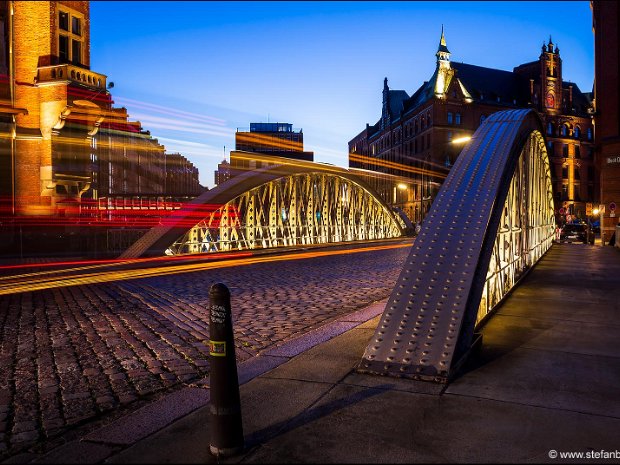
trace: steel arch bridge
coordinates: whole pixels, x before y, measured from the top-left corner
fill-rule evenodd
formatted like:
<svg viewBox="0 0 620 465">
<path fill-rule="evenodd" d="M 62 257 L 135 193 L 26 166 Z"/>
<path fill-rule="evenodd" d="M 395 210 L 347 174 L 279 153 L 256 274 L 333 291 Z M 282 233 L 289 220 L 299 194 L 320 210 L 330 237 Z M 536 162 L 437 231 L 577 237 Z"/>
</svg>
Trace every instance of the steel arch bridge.
<svg viewBox="0 0 620 465">
<path fill-rule="evenodd" d="M 120 258 L 131 258 L 146 256 L 189 254 L 340 242 L 392 238 L 401 236 L 405 227 L 403 220 L 362 181 L 347 169 L 307 162 L 301 162 L 272 157 L 283 164 L 243 173 L 201 195 L 167 218 L 163 224 L 150 230 L 123 253 Z"/>
<path fill-rule="evenodd" d="M 533 110 L 509 110 L 493 114 L 478 128 L 467 147 L 462 151 L 433 204 L 396 283 L 373 337 L 367 347 L 357 370 L 362 372 L 446 383 L 453 377 L 470 351 L 475 339 L 475 331 L 510 290 L 552 245 L 555 224 L 549 162 L 545 147 L 540 119 Z"/>
</svg>

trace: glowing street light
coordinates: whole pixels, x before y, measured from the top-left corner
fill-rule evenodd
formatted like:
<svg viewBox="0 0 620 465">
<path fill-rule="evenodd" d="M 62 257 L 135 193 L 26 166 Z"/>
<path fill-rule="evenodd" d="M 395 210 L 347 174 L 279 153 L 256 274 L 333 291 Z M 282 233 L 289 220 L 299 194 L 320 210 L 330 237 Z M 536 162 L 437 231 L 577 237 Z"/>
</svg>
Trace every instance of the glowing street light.
<svg viewBox="0 0 620 465">
<path fill-rule="evenodd" d="M 464 137 L 457 138 L 452 140 L 451 143 L 454 144 L 458 144 L 467 142 L 471 140 L 471 136 L 462 136 Z"/>
</svg>

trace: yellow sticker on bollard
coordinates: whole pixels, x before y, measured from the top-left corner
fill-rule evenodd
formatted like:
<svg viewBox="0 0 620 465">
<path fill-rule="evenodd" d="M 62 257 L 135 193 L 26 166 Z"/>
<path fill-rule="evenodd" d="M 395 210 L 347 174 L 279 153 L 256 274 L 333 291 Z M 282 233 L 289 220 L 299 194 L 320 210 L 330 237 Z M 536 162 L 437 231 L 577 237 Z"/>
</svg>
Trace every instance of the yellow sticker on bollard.
<svg viewBox="0 0 620 465">
<path fill-rule="evenodd" d="M 224 341 L 211 341 L 210 339 L 209 344 L 209 348 L 210 352 L 209 352 L 211 356 L 219 356 L 221 357 L 226 356 L 226 342 Z"/>
</svg>

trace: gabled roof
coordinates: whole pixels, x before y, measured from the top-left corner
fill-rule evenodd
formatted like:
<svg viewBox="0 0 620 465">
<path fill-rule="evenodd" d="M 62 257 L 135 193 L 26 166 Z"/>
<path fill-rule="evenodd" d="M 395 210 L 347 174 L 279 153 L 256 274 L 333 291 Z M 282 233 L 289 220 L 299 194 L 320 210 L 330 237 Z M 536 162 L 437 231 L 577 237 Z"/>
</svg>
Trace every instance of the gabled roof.
<svg viewBox="0 0 620 465">
<path fill-rule="evenodd" d="M 406 91 L 402 90 L 390 90 L 389 93 L 390 102 L 390 106 L 389 110 L 392 121 L 396 120 L 400 117 L 400 113 L 404 107 L 404 102 L 410 98 Z"/>
<path fill-rule="evenodd" d="M 513 105 L 513 99 L 517 100 L 516 105 L 527 105 L 528 97 L 525 93 L 528 89 L 527 82 L 523 77 L 513 72 L 484 67 L 462 63 L 454 63 L 453 61 L 452 66 L 456 71 L 456 76 L 462 83 L 475 100 L 497 104 L 500 97 L 499 103 L 505 103 Z"/>
<path fill-rule="evenodd" d="M 575 110 L 578 114 L 587 115 L 587 110 L 592 104 L 591 95 L 593 94 L 588 93 L 588 94 L 581 92 L 581 91 L 576 83 L 568 82 L 563 81 L 562 85 L 563 89 L 568 89 L 571 85 L 573 86 L 572 93 L 572 105 Z"/>
</svg>

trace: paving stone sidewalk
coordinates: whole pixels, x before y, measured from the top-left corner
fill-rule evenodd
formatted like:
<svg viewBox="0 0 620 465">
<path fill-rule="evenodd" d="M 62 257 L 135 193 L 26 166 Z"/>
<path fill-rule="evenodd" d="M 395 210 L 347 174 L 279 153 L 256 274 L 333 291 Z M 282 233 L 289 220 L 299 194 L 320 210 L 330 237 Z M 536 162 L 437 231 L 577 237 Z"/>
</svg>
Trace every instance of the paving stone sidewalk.
<svg viewBox="0 0 620 465">
<path fill-rule="evenodd" d="M 75 429 L 87 429 L 96 422 L 107 421 L 203 378 L 208 374 L 208 290 L 216 282 L 224 282 L 231 289 L 237 358 L 242 361 L 344 315 L 388 297 L 408 252 L 408 248 L 281 262 L 275 265 L 269 263 L 114 283 L 86 285 L 0 296 L 0 455 L 2 460 L 28 448 L 43 449 L 69 435 Z"/>
</svg>

